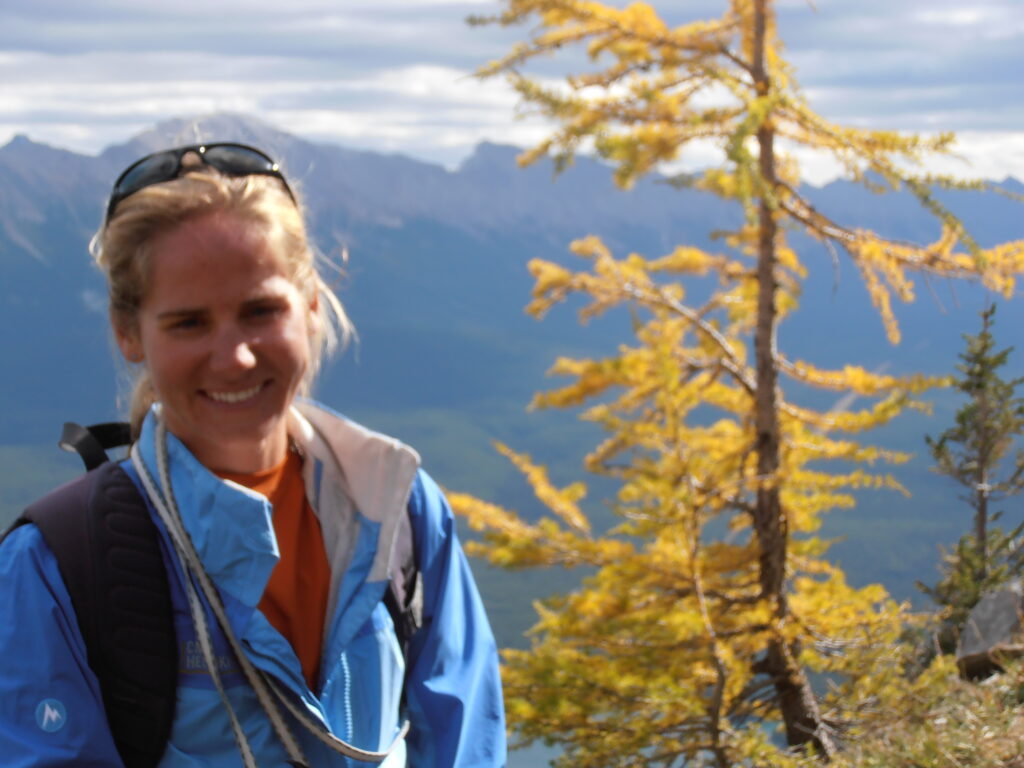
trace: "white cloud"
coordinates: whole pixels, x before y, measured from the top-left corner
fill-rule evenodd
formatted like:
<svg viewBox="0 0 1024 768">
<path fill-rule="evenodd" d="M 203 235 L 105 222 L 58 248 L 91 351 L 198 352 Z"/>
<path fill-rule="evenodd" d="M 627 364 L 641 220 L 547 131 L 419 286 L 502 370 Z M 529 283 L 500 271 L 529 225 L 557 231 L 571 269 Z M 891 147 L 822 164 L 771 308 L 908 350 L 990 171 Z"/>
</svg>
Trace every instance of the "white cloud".
<svg viewBox="0 0 1024 768">
<path fill-rule="evenodd" d="M 962 179 L 979 178 L 994 181 L 1004 181 L 1009 175 L 1024 182 L 1024 132 L 969 132 L 957 134 L 957 141 L 950 155 L 931 157 L 923 167 L 914 170 L 947 175 Z M 799 163 L 802 181 L 818 187 L 844 177 L 844 168 L 834 157 L 823 151 L 795 146 L 782 142 L 778 150 L 792 157 Z M 664 173 L 692 172 L 721 164 L 725 154 L 713 141 L 692 142 L 679 160 L 661 168 Z"/>
<path fill-rule="evenodd" d="M 937 171 L 967 177 L 974 176 L 995 180 L 1002 180 L 1008 176 L 1013 176 L 1024 183 L 1024 131 L 1016 132 L 985 132 L 965 131 L 958 134 L 955 150 L 964 160 L 958 160 L 951 158 L 937 162 L 934 167 Z"/>
<path fill-rule="evenodd" d="M 927 11 L 917 14 L 917 19 L 925 23 L 935 23 L 953 26 L 963 26 L 981 24 L 993 15 L 977 9 L 961 9 L 949 11 Z"/>
<path fill-rule="evenodd" d="M 225 110 L 251 113 L 299 135 L 371 149 L 403 152 L 451 165 L 467 154 L 481 138 L 529 145 L 541 137 L 545 125 L 537 119 L 514 121 L 516 98 L 500 79 L 481 83 L 470 75 L 475 67 L 502 54 L 525 29 L 466 28 L 466 15 L 500 10 L 497 0 L 222 0 L 212 15 L 209 0 L 95 0 L 86 6 L 77 0 L 6 0 L 0 7 L 0 142 L 16 132 L 80 151 L 94 152 L 162 119 Z M 807 0 L 779 0 L 779 28 L 814 107 L 830 120 L 877 128 L 961 131 L 977 172 L 993 178 L 1024 174 L 1017 130 L 1024 122 L 1024 99 L 1016 72 L 1024 71 L 1024 20 L 1018 0 L 826 0 L 813 9 Z M 671 21 L 721 14 L 726 4 L 720 0 L 660 0 L 656 6 Z M 713 161 L 717 149 L 694 144 L 680 161 L 693 167 Z M 826 178 L 830 170 L 815 158 L 806 159 L 816 178 Z M 558 62 L 541 62 L 543 73 L 557 72 Z"/>
<path fill-rule="evenodd" d="M 86 289 L 81 292 L 80 296 L 86 310 L 97 314 L 106 315 L 108 306 L 108 301 L 106 296 L 96 290 L 90 289 Z"/>
<path fill-rule="evenodd" d="M 467 71 L 423 64 L 415 66 L 384 70 L 362 79 L 355 79 L 341 83 L 341 87 L 349 90 L 374 91 L 417 99 L 429 99 L 436 102 L 458 102 L 486 107 L 499 107 L 511 110 L 515 104 L 515 96 L 498 81 L 482 82 Z"/>
<path fill-rule="evenodd" d="M 923 10 L 913 14 L 913 19 L 919 23 L 958 27 L 978 25 L 999 19 L 1001 15 L 999 9 L 982 7 L 966 8 L 935 9 Z"/>
</svg>

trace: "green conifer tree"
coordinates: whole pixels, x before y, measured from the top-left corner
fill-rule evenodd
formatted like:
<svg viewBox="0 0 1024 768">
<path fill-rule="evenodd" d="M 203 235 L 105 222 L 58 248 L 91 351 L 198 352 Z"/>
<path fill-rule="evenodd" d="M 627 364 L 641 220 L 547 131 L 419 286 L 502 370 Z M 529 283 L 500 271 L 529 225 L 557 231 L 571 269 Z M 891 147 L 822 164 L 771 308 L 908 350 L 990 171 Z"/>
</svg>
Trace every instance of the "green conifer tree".
<svg viewBox="0 0 1024 768">
<path fill-rule="evenodd" d="M 992 525 L 1002 513 L 991 509 L 995 503 L 1024 489 L 1024 451 L 1014 449 L 1015 440 L 1024 432 L 1024 399 L 1015 391 L 1024 378 L 1003 379 L 999 372 L 1006 364 L 1013 347 L 996 351 L 996 342 L 992 331 L 996 306 L 991 304 L 981 313 L 982 329 L 976 336 L 965 334 L 966 350 L 961 354 L 955 386 L 969 398 L 956 415 L 956 423 L 936 438 L 925 437 L 936 463 L 935 470 L 952 478 L 967 489 L 964 499 L 974 511 L 973 530 L 964 534 L 954 549 L 943 553 L 941 578 L 934 587 L 917 584 L 940 605 L 948 609 L 947 624 L 940 638 L 940 646 L 950 652 L 970 611 L 985 591 L 1004 583 L 1020 570 L 1024 557 L 1018 542 L 1024 523 L 1008 533 Z"/>
</svg>

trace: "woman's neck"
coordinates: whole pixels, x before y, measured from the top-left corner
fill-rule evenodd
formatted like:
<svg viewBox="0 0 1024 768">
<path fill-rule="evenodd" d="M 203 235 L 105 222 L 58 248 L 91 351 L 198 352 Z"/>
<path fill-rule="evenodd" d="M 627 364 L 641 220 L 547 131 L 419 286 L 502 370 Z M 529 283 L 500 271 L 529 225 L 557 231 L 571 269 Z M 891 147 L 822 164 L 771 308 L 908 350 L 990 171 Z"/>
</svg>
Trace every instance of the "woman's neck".
<svg viewBox="0 0 1024 768">
<path fill-rule="evenodd" d="M 287 456 L 290 439 L 286 431 L 282 429 L 256 442 L 248 441 L 237 443 L 207 443 L 198 440 L 196 445 L 186 445 L 199 462 L 215 473 L 220 472 L 250 474 L 273 468 L 281 464 Z"/>
</svg>

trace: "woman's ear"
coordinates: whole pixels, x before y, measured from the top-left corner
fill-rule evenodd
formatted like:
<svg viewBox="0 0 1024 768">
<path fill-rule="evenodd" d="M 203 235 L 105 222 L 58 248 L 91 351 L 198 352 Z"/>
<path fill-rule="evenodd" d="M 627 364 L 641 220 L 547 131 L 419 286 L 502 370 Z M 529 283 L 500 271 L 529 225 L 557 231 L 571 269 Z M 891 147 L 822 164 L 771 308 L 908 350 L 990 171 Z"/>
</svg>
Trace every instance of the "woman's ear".
<svg viewBox="0 0 1024 768">
<path fill-rule="evenodd" d="M 319 303 L 320 299 L 318 290 L 314 292 L 308 304 L 308 323 L 309 335 L 313 337 L 317 336 L 322 330 L 322 321 L 319 309 Z"/>
<path fill-rule="evenodd" d="M 116 342 L 124 358 L 130 363 L 141 363 L 145 359 L 141 341 L 137 327 L 121 318 L 115 317 L 112 313 L 111 322 Z"/>
</svg>

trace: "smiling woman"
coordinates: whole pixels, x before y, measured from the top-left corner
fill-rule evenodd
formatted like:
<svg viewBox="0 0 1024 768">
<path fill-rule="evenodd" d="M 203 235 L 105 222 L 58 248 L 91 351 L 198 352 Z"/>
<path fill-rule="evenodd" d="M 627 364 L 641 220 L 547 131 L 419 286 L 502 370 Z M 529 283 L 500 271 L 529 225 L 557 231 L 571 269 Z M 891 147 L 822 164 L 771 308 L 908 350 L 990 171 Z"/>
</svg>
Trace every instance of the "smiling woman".
<svg viewBox="0 0 1024 768">
<path fill-rule="evenodd" d="M 166 572 L 177 660 L 174 712 L 152 758 L 139 759 L 137 747 L 116 725 L 124 710 L 86 641 L 93 623 L 70 594 L 46 533 L 30 521 L 13 530 L 0 544 L 0 748 L 5 768 L 39 765 L 179 766 L 238 765 L 351 766 L 353 760 L 398 767 L 501 766 L 506 761 L 503 712 L 495 642 L 455 532 L 450 508 L 411 448 L 352 423 L 304 398 L 326 349 L 350 332 L 344 310 L 317 273 L 298 204 L 274 162 L 259 150 L 239 144 L 180 147 L 151 155 L 130 166 L 117 182 L 92 251 L 108 279 L 111 321 L 120 351 L 139 371 L 132 401 L 132 457 L 119 466 L 160 543 L 150 554 Z M 106 465 L 71 485 L 95 500 Z M 409 570 L 400 611 L 392 607 L 390 588 Z M 66 486 L 49 497 L 68 499 Z M 395 627 L 414 615 L 413 628 Z"/>
<path fill-rule="evenodd" d="M 154 238 L 149 249 L 150 286 L 134 318 L 115 317 L 115 332 L 121 352 L 132 362 L 144 362 L 169 430 L 186 444 L 199 461 L 211 469 L 250 473 L 273 466 L 284 456 L 287 444 L 286 414 L 310 367 L 311 345 L 318 325 L 317 297 L 306 295 L 288 279 L 287 264 L 277 255 L 282 249 L 264 228 L 229 213 L 211 213 L 191 220 Z"/>
</svg>

